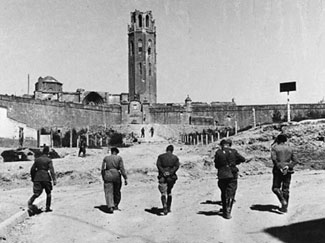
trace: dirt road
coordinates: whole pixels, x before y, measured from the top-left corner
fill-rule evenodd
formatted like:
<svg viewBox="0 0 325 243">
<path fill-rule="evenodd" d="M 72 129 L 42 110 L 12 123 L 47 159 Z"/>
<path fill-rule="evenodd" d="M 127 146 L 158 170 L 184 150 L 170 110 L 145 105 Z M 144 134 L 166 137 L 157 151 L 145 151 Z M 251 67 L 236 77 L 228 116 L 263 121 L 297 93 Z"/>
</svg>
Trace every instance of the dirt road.
<svg viewBox="0 0 325 243">
<path fill-rule="evenodd" d="M 86 186 L 56 187 L 53 193 L 53 212 L 41 214 L 30 218 L 13 229 L 5 242 L 21 243 L 40 242 L 50 243 L 65 242 L 157 242 L 193 243 L 218 242 L 296 242 L 324 242 L 325 236 L 325 190 L 325 171 L 307 171 L 294 173 L 293 177 L 289 210 L 288 214 L 279 214 L 274 208 L 279 204 L 271 191 L 271 175 L 248 176 L 240 179 L 232 219 L 227 220 L 218 215 L 220 195 L 216 183 L 215 177 L 211 174 L 196 179 L 186 176 L 180 176 L 174 189 L 172 212 L 166 216 L 157 216 L 157 208 L 161 207 L 156 181 L 143 175 L 130 176 L 129 185 L 123 187 L 120 207 L 121 211 L 117 211 L 113 214 L 105 214 L 105 202 L 102 184 L 96 183 Z"/>
</svg>

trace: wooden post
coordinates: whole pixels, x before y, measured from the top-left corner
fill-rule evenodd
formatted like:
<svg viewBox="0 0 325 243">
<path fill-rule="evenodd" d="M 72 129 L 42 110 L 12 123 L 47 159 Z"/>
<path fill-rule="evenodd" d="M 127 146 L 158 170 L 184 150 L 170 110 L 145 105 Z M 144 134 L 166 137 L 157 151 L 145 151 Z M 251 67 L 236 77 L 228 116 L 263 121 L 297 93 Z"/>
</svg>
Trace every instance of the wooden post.
<svg viewBox="0 0 325 243">
<path fill-rule="evenodd" d="M 73 138 L 72 140 L 73 134 L 73 129 L 70 129 L 70 148 L 72 148 L 72 146 Z"/>
<path fill-rule="evenodd" d="M 238 131 L 238 124 L 236 120 L 235 122 L 235 135 L 237 135 Z"/>
<path fill-rule="evenodd" d="M 253 115 L 253 126 L 255 129 L 256 125 L 256 119 L 255 108 L 252 109 Z"/>
</svg>

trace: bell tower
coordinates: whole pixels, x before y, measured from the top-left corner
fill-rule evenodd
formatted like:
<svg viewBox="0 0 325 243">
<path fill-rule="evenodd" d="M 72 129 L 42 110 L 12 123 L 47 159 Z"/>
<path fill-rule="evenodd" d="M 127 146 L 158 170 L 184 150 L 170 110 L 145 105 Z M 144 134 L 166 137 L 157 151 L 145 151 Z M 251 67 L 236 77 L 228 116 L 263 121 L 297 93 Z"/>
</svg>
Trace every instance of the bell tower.
<svg viewBox="0 0 325 243">
<path fill-rule="evenodd" d="M 131 22 L 128 26 L 128 56 L 129 64 L 128 62 L 129 74 L 129 101 L 137 100 L 141 102 L 146 102 L 153 104 L 157 102 L 157 91 L 156 68 L 156 31 L 155 22 L 152 16 L 152 11 L 142 12 L 136 10 L 130 13 L 131 17 Z"/>
</svg>

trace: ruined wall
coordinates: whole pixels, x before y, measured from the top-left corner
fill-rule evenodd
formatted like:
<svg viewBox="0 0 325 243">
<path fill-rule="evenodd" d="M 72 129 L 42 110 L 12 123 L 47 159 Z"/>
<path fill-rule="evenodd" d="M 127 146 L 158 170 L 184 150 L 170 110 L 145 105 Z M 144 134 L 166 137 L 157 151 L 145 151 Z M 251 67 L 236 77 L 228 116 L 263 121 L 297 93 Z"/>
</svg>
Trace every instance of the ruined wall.
<svg viewBox="0 0 325 243">
<path fill-rule="evenodd" d="M 8 117 L 17 121 L 23 123 L 32 128 L 39 129 L 43 127 L 66 127 L 81 128 L 93 125 L 100 125 L 121 124 L 121 109 L 120 105 L 98 106 L 91 106 L 79 104 L 54 101 L 47 101 L 30 99 L 12 96 L 0 95 L 0 106 L 4 107 L 8 109 L 7 113 Z"/>
</svg>

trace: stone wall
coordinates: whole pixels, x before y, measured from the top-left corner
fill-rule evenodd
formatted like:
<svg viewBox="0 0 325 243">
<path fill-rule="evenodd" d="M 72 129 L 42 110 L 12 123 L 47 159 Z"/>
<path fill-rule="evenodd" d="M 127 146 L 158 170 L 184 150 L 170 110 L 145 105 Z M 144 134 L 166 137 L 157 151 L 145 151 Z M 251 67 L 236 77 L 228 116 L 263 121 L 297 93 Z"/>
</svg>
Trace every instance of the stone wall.
<svg viewBox="0 0 325 243">
<path fill-rule="evenodd" d="M 60 102 L 56 101 L 44 101 L 12 96 L 0 95 L 0 106 L 6 108 L 8 117 L 19 122 L 23 123 L 32 128 L 37 129 L 44 127 L 60 127 L 81 128 L 94 125 L 100 125 L 121 124 L 121 105 L 91 106 L 81 104 Z"/>
<path fill-rule="evenodd" d="M 255 121 L 258 126 L 260 124 L 273 123 L 276 112 L 282 121 L 286 120 L 287 109 L 286 105 L 249 105 L 245 106 L 227 105 L 219 106 L 204 103 L 200 104 L 187 105 L 179 104 L 155 104 L 152 106 L 145 104 L 134 112 L 130 112 L 130 108 L 128 103 L 120 105 L 116 104 L 95 106 L 66 102 L 38 100 L 12 96 L 0 95 L 0 106 L 7 109 L 8 118 L 25 124 L 29 127 L 36 129 L 48 127 L 84 128 L 88 126 L 99 125 L 108 126 L 116 124 L 128 124 L 137 118 L 135 123 L 158 124 L 190 124 L 191 117 L 199 117 L 213 119 L 216 125 L 234 127 L 236 123 L 239 130 L 253 125 L 254 122 L 253 109 L 255 110 Z M 325 117 L 325 104 L 291 104 L 291 120 L 299 120 L 309 118 L 321 118 Z M 191 124 L 194 125 L 208 125 L 206 124 Z M 201 119 L 192 119 L 199 121 Z"/>
<path fill-rule="evenodd" d="M 192 105 L 190 111 L 184 106 L 163 105 L 152 107 L 150 109 L 150 114 L 152 123 L 169 124 L 189 124 L 190 118 L 191 116 L 196 117 L 212 117 L 217 125 L 234 127 L 236 122 L 239 130 L 254 124 L 254 115 L 253 108 L 255 111 L 255 121 L 257 125 L 262 124 L 270 123 L 274 122 L 274 114 L 278 112 L 280 115 L 282 121 L 286 121 L 287 111 L 287 105 L 258 105 L 236 106 L 232 105 L 226 106 L 215 106 L 207 104 L 201 104 L 199 105 Z M 291 104 L 291 120 L 301 120 L 301 118 L 318 118 L 325 117 L 325 104 Z M 195 124 L 199 126 L 203 124 Z"/>
</svg>

